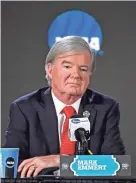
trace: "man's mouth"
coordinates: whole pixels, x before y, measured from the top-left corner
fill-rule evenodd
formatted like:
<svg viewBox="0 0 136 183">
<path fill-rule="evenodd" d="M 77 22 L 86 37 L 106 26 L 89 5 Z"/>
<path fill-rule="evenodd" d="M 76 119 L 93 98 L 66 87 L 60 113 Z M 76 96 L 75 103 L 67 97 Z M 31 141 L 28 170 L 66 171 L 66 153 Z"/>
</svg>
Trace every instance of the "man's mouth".
<svg viewBox="0 0 136 183">
<path fill-rule="evenodd" d="M 76 86 L 80 86 L 80 84 L 78 83 L 68 83 L 68 84 Z"/>
</svg>

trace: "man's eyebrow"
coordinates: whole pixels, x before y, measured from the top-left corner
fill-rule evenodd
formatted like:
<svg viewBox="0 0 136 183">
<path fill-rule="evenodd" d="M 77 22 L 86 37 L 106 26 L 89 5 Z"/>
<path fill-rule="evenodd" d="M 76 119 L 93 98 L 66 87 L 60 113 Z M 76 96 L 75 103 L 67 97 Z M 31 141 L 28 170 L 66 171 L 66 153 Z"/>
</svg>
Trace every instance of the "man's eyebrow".
<svg viewBox="0 0 136 183">
<path fill-rule="evenodd" d="M 67 60 L 65 60 L 61 63 L 64 64 L 72 64 L 72 62 Z"/>
<path fill-rule="evenodd" d="M 89 66 L 85 65 L 80 65 L 80 67 L 84 67 L 89 68 Z"/>
<path fill-rule="evenodd" d="M 64 64 L 71 64 L 72 66 L 72 62 L 67 60 L 65 60 L 61 63 Z M 89 66 L 87 65 L 83 65 L 85 64 L 79 66 L 80 68 L 83 67 L 87 68 L 88 70 Z"/>
</svg>

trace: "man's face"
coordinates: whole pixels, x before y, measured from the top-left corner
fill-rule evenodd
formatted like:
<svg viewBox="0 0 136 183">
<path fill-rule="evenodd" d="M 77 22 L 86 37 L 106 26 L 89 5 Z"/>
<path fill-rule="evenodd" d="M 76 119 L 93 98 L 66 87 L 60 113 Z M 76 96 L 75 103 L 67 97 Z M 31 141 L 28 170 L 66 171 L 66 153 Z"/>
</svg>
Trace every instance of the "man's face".
<svg viewBox="0 0 136 183">
<path fill-rule="evenodd" d="M 82 96 L 87 88 L 89 84 L 90 73 L 91 69 L 91 64 L 90 62 L 91 58 L 89 53 L 87 52 L 80 52 L 78 53 L 74 53 L 68 56 L 69 55 L 61 55 L 56 58 L 53 64 L 49 63 L 48 66 L 48 72 L 49 76 L 51 79 L 51 85 L 54 92 L 55 93 L 62 94 L 66 93 L 64 94 L 75 96 Z"/>
</svg>

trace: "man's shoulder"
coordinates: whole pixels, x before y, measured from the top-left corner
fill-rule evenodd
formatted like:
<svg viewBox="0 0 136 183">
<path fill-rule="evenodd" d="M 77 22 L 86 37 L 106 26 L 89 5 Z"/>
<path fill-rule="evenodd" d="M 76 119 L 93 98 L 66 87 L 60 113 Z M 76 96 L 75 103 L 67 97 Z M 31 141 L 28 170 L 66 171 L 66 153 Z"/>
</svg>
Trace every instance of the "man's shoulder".
<svg viewBox="0 0 136 183">
<path fill-rule="evenodd" d="M 89 98 L 96 104 L 105 104 L 103 105 L 108 104 L 113 104 L 117 103 L 116 99 L 110 96 L 103 93 L 97 91 L 93 89 L 87 89 L 87 91 L 86 91 Z"/>
<path fill-rule="evenodd" d="M 32 92 L 22 96 L 13 101 L 12 103 L 20 104 L 24 104 L 34 101 L 39 101 L 40 103 L 43 93 L 44 95 L 44 92 L 50 87 L 43 87 L 45 88 L 40 88 Z"/>
</svg>

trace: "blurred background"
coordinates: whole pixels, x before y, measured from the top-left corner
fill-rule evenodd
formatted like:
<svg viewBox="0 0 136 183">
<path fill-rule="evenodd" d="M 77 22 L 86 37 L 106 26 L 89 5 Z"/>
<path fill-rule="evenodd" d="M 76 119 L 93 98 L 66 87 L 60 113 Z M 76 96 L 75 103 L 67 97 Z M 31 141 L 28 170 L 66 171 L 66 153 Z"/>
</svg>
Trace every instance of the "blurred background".
<svg viewBox="0 0 136 183">
<path fill-rule="evenodd" d="M 136 19 L 136 2 L 75 2 L 51 2 L 39 1 L 27 2 L 14 2 L 6 1 L 1 3 L 1 71 L 2 69 L 1 80 L 2 83 L 1 88 L 1 112 L 2 116 L 1 125 L 1 133 L 2 145 L 4 142 L 4 135 L 8 122 L 8 115 L 10 106 L 12 101 L 19 97 L 35 90 L 41 87 L 47 86 L 47 83 L 44 78 L 45 73 L 44 70 L 44 60 L 49 50 L 48 41 L 48 31 L 51 24 L 58 15 L 68 10 L 81 10 L 91 15 L 99 22 L 102 29 L 103 37 L 101 48 L 103 56 L 96 56 L 97 68 L 92 77 L 92 82 L 90 86 L 96 90 L 112 97 L 118 101 L 120 105 L 121 116 L 120 125 L 121 135 L 124 141 L 127 153 L 131 155 L 132 159 L 132 176 L 136 175 L 136 155 L 135 157 L 136 147 L 135 133 L 136 125 L 135 113 L 136 107 L 136 81 L 135 83 L 136 75 Z"/>
</svg>

